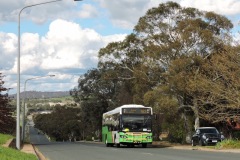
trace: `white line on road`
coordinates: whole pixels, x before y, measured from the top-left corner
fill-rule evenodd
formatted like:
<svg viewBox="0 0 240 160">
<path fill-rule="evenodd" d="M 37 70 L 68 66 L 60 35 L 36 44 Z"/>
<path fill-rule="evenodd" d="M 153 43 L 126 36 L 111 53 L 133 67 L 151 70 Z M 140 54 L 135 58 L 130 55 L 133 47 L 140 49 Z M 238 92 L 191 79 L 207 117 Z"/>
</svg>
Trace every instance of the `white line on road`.
<svg viewBox="0 0 240 160">
<path fill-rule="evenodd" d="M 152 156 L 154 154 L 150 153 L 143 153 L 141 154 L 151 155 Z"/>
</svg>

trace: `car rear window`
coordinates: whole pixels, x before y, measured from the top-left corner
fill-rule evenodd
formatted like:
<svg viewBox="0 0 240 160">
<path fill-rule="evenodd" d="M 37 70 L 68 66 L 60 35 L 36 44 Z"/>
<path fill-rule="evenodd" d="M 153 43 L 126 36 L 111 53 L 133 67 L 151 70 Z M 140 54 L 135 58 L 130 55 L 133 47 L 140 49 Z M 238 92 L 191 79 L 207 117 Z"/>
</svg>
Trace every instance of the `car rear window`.
<svg viewBox="0 0 240 160">
<path fill-rule="evenodd" d="M 207 128 L 209 129 L 200 129 L 200 133 L 209 133 L 218 134 L 218 131 L 215 129 L 211 129 Z"/>
</svg>

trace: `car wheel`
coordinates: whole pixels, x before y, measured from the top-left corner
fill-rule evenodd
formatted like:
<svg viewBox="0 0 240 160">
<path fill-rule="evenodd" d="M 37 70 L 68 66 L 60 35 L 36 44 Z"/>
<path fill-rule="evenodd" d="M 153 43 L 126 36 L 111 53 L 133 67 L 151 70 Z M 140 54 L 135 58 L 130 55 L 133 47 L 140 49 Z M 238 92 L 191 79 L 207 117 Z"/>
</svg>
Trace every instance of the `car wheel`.
<svg viewBox="0 0 240 160">
<path fill-rule="evenodd" d="M 192 146 L 196 146 L 196 143 L 195 145 L 194 140 L 190 141 L 192 142 Z"/>
<path fill-rule="evenodd" d="M 204 144 L 202 140 L 200 139 L 199 141 L 199 145 L 202 146 L 204 146 Z"/>
</svg>

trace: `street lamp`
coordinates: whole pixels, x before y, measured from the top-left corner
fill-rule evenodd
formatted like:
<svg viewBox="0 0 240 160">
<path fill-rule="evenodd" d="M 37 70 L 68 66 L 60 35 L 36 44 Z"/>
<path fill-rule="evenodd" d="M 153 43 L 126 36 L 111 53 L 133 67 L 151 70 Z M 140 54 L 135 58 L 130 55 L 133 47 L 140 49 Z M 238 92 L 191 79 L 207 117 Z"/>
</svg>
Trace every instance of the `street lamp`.
<svg viewBox="0 0 240 160">
<path fill-rule="evenodd" d="M 53 77 L 56 75 L 49 75 L 45 76 L 41 76 L 30 78 L 26 80 L 25 81 L 24 86 L 24 90 L 23 103 L 22 103 L 23 105 L 22 110 L 23 108 L 22 113 L 22 143 L 24 143 L 25 133 L 25 104 L 26 90 L 26 85 L 29 80 L 31 80 L 47 77 Z"/>
<path fill-rule="evenodd" d="M 53 0 L 55 1 L 51 1 L 40 3 L 34 4 L 23 7 L 19 12 L 18 17 L 18 51 L 17 68 L 17 104 L 16 104 L 17 106 L 16 110 L 17 114 L 17 117 L 16 122 L 17 120 L 16 127 L 16 148 L 20 150 L 20 20 L 21 14 L 24 9 L 29 8 L 35 6 L 51 3 L 62 1 L 63 0 Z M 76 1 L 83 1 L 81 0 L 73 0 Z"/>
</svg>

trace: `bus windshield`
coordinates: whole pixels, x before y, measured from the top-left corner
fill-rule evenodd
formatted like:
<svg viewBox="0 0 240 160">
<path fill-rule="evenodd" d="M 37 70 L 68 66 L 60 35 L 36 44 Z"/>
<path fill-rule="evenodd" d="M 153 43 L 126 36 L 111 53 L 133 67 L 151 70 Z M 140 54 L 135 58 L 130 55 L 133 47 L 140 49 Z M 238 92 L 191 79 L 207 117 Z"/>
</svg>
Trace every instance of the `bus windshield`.
<svg viewBox="0 0 240 160">
<path fill-rule="evenodd" d="M 141 131 L 151 132 L 152 126 L 152 116 L 150 115 L 122 115 L 122 117 L 121 130 L 130 131 L 130 132 L 134 131 L 133 132 L 139 131 L 143 132 Z"/>
</svg>

